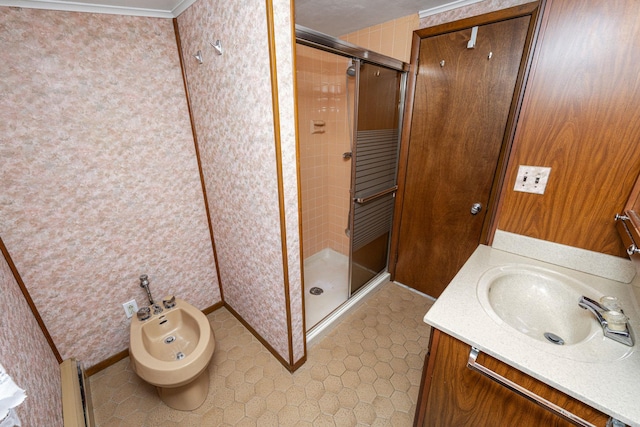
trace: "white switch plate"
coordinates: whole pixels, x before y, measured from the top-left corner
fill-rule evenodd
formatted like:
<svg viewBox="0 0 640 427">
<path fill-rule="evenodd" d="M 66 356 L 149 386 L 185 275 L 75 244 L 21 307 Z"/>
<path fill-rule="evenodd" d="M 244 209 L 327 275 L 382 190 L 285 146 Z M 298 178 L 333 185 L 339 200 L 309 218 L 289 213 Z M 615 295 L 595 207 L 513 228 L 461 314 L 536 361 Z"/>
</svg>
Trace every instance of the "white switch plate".
<svg viewBox="0 0 640 427">
<path fill-rule="evenodd" d="M 544 167 L 519 165 L 519 167 L 514 189 L 516 191 L 538 194 L 544 194 L 545 189 L 547 184 L 551 169 L 550 167 Z"/>
<path fill-rule="evenodd" d="M 137 302 L 135 300 L 131 300 L 127 302 L 122 304 L 124 310 L 127 317 L 127 318 L 131 318 L 138 310 Z"/>
</svg>

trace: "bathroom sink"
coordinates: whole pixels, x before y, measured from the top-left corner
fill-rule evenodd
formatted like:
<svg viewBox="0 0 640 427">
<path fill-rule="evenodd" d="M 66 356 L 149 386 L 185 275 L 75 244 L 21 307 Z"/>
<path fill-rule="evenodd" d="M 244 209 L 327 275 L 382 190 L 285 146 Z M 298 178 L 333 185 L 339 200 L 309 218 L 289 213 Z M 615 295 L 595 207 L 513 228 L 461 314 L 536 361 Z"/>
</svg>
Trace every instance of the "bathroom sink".
<svg viewBox="0 0 640 427">
<path fill-rule="evenodd" d="M 497 323 L 506 325 L 530 337 L 546 343 L 558 345 L 571 345 L 585 341 L 599 331 L 599 326 L 588 311 L 580 308 L 577 303 L 582 295 L 589 295 L 598 299 L 601 294 L 571 277 L 544 268 L 527 265 L 505 265 L 488 270 L 479 280 L 477 291 L 479 300 L 483 308 Z"/>
<path fill-rule="evenodd" d="M 506 264 L 486 270 L 477 283 L 477 297 L 481 306 L 490 318 L 509 334 L 509 342 L 522 342 L 541 350 L 572 360 L 590 363 L 619 360 L 633 354 L 634 348 L 626 346 L 604 337 L 600 324 L 590 312 L 579 307 L 578 302 L 583 295 L 598 301 L 604 294 L 572 277 L 550 269 L 526 264 Z"/>
</svg>

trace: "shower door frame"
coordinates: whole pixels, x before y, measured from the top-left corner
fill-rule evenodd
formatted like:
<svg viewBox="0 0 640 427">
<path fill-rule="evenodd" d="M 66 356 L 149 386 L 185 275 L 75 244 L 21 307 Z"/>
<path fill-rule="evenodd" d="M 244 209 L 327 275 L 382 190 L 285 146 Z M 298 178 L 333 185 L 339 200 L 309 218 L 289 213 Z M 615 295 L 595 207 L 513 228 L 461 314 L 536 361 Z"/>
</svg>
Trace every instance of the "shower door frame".
<svg viewBox="0 0 640 427">
<path fill-rule="evenodd" d="M 398 156 L 400 146 L 404 109 L 406 98 L 407 81 L 410 65 L 402 61 L 363 48 L 326 34 L 295 24 L 296 43 L 352 59 L 356 68 L 356 76 L 353 113 L 354 120 L 351 138 L 352 160 L 357 160 L 356 145 L 356 138 L 358 127 L 358 101 L 360 90 L 360 63 L 370 64 L 383 67 L 400 73 L 400 78 L 398 114 Z M 351 169 L 350 198 L 350 209 L 348 221 L 350 233 L 349 242 L 348 301 L 355 292 L 352 292 L 353 244 L 353 225 L 355 211 L 354 207 L 355 201 L 355 161 L 352 161 Z M 368 283 L 388 271 L 392 227 L 390 223 L 386 252 L 386 267 L 371 278 Z M 396 190 L 397 188 L 397 172 L 398 166 L 396 163 Z M 395 198 L 395 190 L 389 191 Z M 393 212 L 391 212 L 391 222 L 393 219 Z M 357 289 L 361 289 L 364 285 Z"/>
</svg>

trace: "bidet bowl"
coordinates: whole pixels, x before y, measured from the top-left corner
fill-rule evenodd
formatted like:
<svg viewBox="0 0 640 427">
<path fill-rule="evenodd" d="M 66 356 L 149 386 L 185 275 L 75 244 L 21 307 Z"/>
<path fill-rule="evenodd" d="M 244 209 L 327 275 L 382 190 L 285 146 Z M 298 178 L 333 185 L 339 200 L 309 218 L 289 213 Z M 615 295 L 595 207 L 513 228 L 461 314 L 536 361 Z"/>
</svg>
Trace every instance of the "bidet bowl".
<svg viewBox="0 0 640 427">
<path fill-rule="evenodd" d="M 145 381 L 160 388 L 172 388 L 182 386 L 192 381 L 204 372 L 212 358 L 215 347 L 214 335 L 207 317 L 199 310 L 181 299 L 176 299 L 176 306 L 144 321 L 133 318 L 131 323 L 130 334 L 130 357 L 133 371 Z"/>
<path fill-rule="evenodd" d="M 571 345 L 585 341 L 598 332 L 599 327 L 591 314 L 577 305 L 581 295 L 589 295 L 597 299 L 601 296 L 599 292 L 572 278 L 555 271 L 530 265 L 504 265 L 489 270 L 482 275 L 477 285 L 477 295 L 481 305 L 485 311 L 492 319 L 532 338 L 551 344 Z"/>
</svg>

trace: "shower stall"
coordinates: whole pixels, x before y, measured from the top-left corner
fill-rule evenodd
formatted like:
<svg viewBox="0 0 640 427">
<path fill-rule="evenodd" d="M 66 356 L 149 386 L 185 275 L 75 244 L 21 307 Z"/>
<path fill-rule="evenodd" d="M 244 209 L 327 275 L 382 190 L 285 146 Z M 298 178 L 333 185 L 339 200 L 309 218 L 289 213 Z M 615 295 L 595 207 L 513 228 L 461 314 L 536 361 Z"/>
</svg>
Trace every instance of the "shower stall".
<svg viewBox="0 0 640 427">
<path fill-rule="evenodd" d="M 343 310 L 386 277 L 389 245 L 395 197 L 397 166 L 407 64 L 300 26 L 296 26 L 296 52 L 298 95 L 299 158 L 300 162 L 302 222 L 302 242 L 304 262 L 305 311 L 307 332 L 316 328 L 338 311 Z"/>
</svg>

